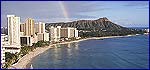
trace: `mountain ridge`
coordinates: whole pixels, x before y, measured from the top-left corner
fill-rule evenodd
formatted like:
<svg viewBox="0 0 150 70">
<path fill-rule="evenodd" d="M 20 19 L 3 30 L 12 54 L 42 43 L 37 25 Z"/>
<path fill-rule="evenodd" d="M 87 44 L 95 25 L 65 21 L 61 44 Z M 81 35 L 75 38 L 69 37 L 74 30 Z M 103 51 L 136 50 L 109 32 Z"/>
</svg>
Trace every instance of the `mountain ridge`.
<svg viewBox="0 0 150 70">
<path fill-rule="evenodd" d="M 108 36 L 109 34 L 112 35 L 126 35 L 130 34 L 141 33 L 141 30 L 140 32 L 136 30 L 124 27 L 114 23 L 107 18 L 106 17 L 102 17 L 104 18 L 100 18 L 95 20 L 79 20 L 70 22 L 66 22 L 52 23 L 46 23 L 46 28 L 48 31 L 51 26 L 57 27 L 55 26 L 68 27 L 72 27 L 76 28 L 80 31 L 79 34 L 81 35 L 85 35 L 83 34 L 87 35 L 88 34 L 90 36 Z"/>
</svg>

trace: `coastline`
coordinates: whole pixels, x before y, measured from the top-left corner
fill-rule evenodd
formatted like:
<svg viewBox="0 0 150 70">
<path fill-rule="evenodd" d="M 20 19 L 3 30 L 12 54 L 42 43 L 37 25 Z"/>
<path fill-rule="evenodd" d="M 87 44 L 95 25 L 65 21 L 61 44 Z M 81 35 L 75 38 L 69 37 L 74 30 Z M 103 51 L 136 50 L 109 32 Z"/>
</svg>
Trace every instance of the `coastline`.
<svg viewBox="0 0 150 70">
<path fill-rule="evenodd" d="M 47 50 L 50 49 L 55 48 L 52 46 L 60 44 L 65 44 L 70 43 L 83 41 L 93 39 L 100 39 L 113 38 L 127 37 L 132 36 L 138 36 L 136 35 L 127 35 L 125 36 L 113 36 L 99 37 L 94 37 L 81 39 L 73 41 L 59 43 L 53 44 L 48 45 L 50 46 L 43 47 L 39 47 L 30 52 L 21 58 L 20 58 L 18 62 L 14 64 L 10 67 L 8 68 L 11 69 L 17 68 L 21 69 L 21 68 L 25 69 L 26 68 L 30 68 L 31 62 L 33 58 L 34 60 L 34 57 L 38 56 Z"/>
</svg>

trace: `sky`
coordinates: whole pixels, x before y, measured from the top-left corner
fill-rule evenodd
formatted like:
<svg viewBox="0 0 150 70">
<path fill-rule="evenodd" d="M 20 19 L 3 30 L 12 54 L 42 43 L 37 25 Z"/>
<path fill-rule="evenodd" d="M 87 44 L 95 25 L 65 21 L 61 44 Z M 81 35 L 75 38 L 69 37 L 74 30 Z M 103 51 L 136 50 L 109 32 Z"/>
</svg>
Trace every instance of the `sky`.
<svg viewBox="0 0 150 70">
<path fill-rule="evenodd" d="M 1 4 L 1 26 L 7 26 L 7 15 L 15 15 L 21 17 L 21 23 L 23 23 L 25 22 L 27 18 L 32 18 L 37 22 L 53 23 L 54 22 L 67 22 L 79 20 L 95 20 L 99 18 L 106 17 L 113 22 L 119 25 L 126 27 L 148 27 L 149 25 L 149 2 L 147 1 L 2 1 Z"/>
</svg>

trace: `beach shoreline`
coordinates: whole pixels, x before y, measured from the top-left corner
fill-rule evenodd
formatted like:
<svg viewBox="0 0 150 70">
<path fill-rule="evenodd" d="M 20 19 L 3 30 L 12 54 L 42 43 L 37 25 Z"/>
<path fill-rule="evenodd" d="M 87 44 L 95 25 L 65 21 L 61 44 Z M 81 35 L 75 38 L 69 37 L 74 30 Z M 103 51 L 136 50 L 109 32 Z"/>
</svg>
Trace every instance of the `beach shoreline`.
<svg viewBox="0 0 150 70">
<path fill-rule="evenodd" d="M 65 42 L 58 43 L 54 44 L 50 44 L 49 46 L 43 47 L 39 47 L 30 52 L 21 58 L 20 58 L 18 62 L 12 65 L 9 69 L 15 69 L 13 68 L 18 69 L 25 69 L 28 68 L 26 69 L 30 68 L 31 63 L 32 59 L 33 59 L 37 56 L 38 56 L 47 50 L 50 49 L 55 48 L 53 47 L 54 45 L 65 44 L 70 43 L 83 41 L 87 40 L 96 39 L 100 39 L 113 38 L 118 38 L 125 37 L 134 36 L 138 36 L 136 35 L 128 35 L 124 36 L 113 36 L 99 37 L 94 37 L 81 39 L 73 41 Z"/>
</svg>

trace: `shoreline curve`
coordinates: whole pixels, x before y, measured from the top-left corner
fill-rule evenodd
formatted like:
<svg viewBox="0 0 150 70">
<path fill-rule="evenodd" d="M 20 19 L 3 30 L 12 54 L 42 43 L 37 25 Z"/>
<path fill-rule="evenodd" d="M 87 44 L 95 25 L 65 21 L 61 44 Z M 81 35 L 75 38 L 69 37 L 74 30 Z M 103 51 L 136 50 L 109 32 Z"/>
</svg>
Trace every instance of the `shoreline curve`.
<svg viewBox="0 0 150 70">
<path fill-rule="evenodd" d="M 138 36 L 136 35 L 127 35 L 125 36 L 113 36 L 99 37 L 94 37 L 82 39 L 73 41 L 59 43 L 55 44 L 51 44 L 48 46 L 43 47 L 39 47 L 30 52 L 21 58 L 20 58 L 18 62 L 14 64 L 10 67 L 7 69 L 27 69 L 31 67 L 29 67 L 31 63 L 29 63 L 33 60 L 31 59 L 35 59 L 33 58 L 41 54 L 47 50 L 50 49 L 54 48 L 52 46 L 61 44 L 65 44 L 70 43 L 83 41 L 93 39 L 100 39 L 113 38 L 127 37 L 132 36 Z"/>
</svg>

